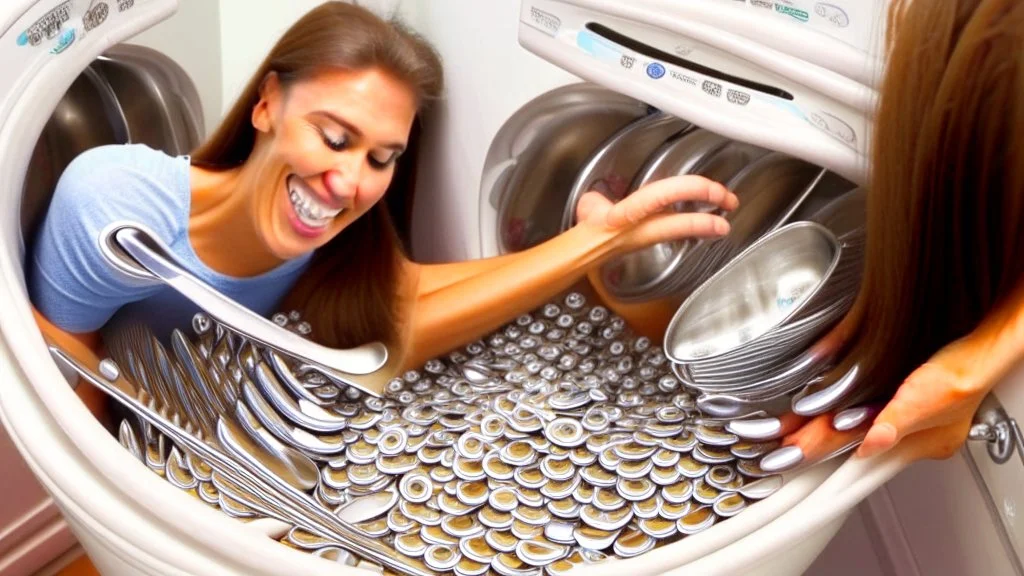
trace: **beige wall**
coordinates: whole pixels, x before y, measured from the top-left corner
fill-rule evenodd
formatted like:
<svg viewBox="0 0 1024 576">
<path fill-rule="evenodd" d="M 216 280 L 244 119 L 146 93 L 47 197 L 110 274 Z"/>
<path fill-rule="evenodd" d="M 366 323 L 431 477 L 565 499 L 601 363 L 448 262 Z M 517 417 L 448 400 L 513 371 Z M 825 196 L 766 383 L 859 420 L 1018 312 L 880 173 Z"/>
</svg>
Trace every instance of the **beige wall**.
<svg viewBox="0 0 1024 576">
<path fill-rule="evenodd" d="M 179 0 L 178 11 L 169 18 L 131 39 L 128 43 L 139 44 L 159 50 L 169 56 L 185 69 L 197 87 L 202 104 L 205 129 L 209 132 L 216 124 L 221 114 L 223 97 L 222 76 L 220 7 L 218 2 L 206 0 Z"/>
<path fill-rule="evenodd" d="M 322 0 L 220 0 L 220 21 L 222 85 L 222 110 L 226 112 L 272 46 L 291 24 L 311 9 L 322 3 Z M 384 15 L 392 15 L 397 8 L 402 19 L 415 26 L 415 6 L 420 0 L 362 0 L 358 3 Z M 181 0 L 185 3 L 204 0 Z"/>
</svg>

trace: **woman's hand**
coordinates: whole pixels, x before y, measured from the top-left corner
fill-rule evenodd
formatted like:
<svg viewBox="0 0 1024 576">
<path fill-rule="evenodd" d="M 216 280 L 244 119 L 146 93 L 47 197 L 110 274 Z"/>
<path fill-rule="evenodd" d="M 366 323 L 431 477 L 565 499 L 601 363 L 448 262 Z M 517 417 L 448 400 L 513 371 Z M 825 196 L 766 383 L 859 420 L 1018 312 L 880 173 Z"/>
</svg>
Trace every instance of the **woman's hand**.
<svg viewBox="0 0 1024 576">
<path fill-rule="evenodd" d="M 914 440 L 909 453 L 912 460 L 950 458 L 965 441 L 977 409 L 987 392 L 987 387 L 979 386 L 937 356 L 910 374 L 887 405 L 866 405 L 836 413 L 831 412 L 814 417 L 784 439 L 783 447 L 766 456 L 761 464 L 768 472 L 780 472 L 799 466 L 812 465 L 858 445 L 857 457 L 870 457 L 883 453 L 908 437 Z"/>
<path fill-rule="evenodd" d="M 866 405 L 837 413 L 825 413 L 806 422 L 787 414 L 787 425 L 778 427 L 781 434 L 797 429 L 784 438 L 782 447 L 762 459 L 762 467 L 771 472 L 779 472 L 813 464 L 859 444 L 857 457 L 871 457 L 886 452 L 898 443 L 907 441 L 910 459 L 945 459 L 953 455 L 965 441 L 980 403 L 991 389 L 1003 378 L 1013 362 L 992 331 L 980 329 L 966 337 L 947 345 L 907 377 L 887 405 Z"/>
<path fill-rule="evenodd" d="M 738 198 L 719 183 L 700 176 L 686 175 L 671 177 L 656 181 L 641 187 L 616 204 L 598 192 L 589 192 L 583 195 L 577 205 L 577 221 L 580 225 L 593 226 L 602 232 L 617 232 L 623 252 L 627 252 L 662 242 L 692 237 L 715 237 L 728 234 L 730 224 L 722 216 L 705 212 L 675 212 L 672 205 L 694 202 L 703 203 L 728 211 L 734 210 L 739 204 Z"/>
</svg>

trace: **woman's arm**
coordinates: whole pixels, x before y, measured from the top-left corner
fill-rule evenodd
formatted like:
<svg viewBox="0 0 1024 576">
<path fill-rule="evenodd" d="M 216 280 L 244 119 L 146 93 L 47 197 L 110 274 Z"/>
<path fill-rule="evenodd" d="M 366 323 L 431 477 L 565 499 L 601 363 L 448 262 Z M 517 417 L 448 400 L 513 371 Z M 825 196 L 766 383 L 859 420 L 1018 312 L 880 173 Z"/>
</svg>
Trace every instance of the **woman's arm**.
<svg viewBox="0 0 1024 576">
<path fill-rule="evenodd" d="M 87 359 L 91 360 L 90 365 L 98 363 L 103 353 L 103 345 L 99 332 L 73 333 L 63 330 L 52 323 L 33 306 L 33 315 L 40 330 L 44 336 L 76 358 Z M 107 424 L 106 396 L 93 386 L 77 386 L 75 392 L 87 407 L 102 423 Z"/>
<path fill-rule="evenodd" d="M 408 263 L 405 277 L 416 286 L 408 289 L 401 331 L 405 344 L 403 366 L 414 366 L 482 336 L 518 315 L 536 307 L 573 285 L 590 270 L 614 256 L 663 241 L 686 237 L 722 235 L 729 230 L 724 218 L 710 214 L 665 212 L 666 208 L 683 201 L 703 201 L 733 210 L 739 202 L 719 184 L 700 177 L 686 176 L 666 179 L 646 186 L 615 205 L 599 194 L 591 193 L 582 197 L 578 211 L 580 223 L 559 236 L 525 251 L 494 258 L 450 264 L 426 265 Z"/>
<path fill-rule="evenodd" d="M 449 272 L 426 265 L 409 264 L 417 269 L 408 276 L 419 275 L 419 286 L 413 298 L 405 366 L 414 366 L 471 341 L 497 328 L 517 315 L 540 305 L 554 295 L 566 289 L 582 277 L 590 266 L 601 261 L 614 251 L 617 240 L 613 234 L 597 232 L 587 227 L 577 226 L 563 234 L 525 251 L 496 258 L 492 262 L 485 260 L 443 266 Z"/>
</svg>

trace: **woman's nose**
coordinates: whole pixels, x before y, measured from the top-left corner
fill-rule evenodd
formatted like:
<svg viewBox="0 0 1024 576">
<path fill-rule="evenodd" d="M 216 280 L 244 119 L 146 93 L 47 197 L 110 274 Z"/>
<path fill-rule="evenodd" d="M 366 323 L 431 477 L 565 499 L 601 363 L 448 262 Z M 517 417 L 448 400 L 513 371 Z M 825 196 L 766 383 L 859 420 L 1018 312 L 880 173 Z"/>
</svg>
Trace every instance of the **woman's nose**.
<svg viewBox="0 0 1024 576">
<path fill-rule="evenodd" d="M 346 201 L 354 199 L 356 193 L 358 181 L 356 177 L 352 175 L 350 171 L 344 172 L 334 169 L 325 172 L 322 178 L 326 189 L 332 198 L 339 200 Z"/>
</svg>

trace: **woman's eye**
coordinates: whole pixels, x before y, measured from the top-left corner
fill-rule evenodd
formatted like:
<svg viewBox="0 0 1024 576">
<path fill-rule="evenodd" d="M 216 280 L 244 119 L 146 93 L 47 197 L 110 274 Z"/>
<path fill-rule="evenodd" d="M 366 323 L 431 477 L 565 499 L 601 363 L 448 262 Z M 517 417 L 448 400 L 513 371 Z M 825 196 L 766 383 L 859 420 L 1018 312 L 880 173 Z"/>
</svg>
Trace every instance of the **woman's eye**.
<svg viewBox="0 0 1024 576">
<path fill-rule="evenodd" d="M 327 146 L 334 151 L 340 151 L 344 149 L 347 143 L 347 142 L 344 136 L 338 137 L 334 137 L 321 130 L 321 136 L 326 146 Z"/>
<path fill-rule="evenodd" d="M 388 167 L 394 163 L 398 157 L 398 153 L 390 153 L 383 161 L 373 155 L 369 155 L 369 163 L 374 169 L 382 170 Z"/>
</svg>

